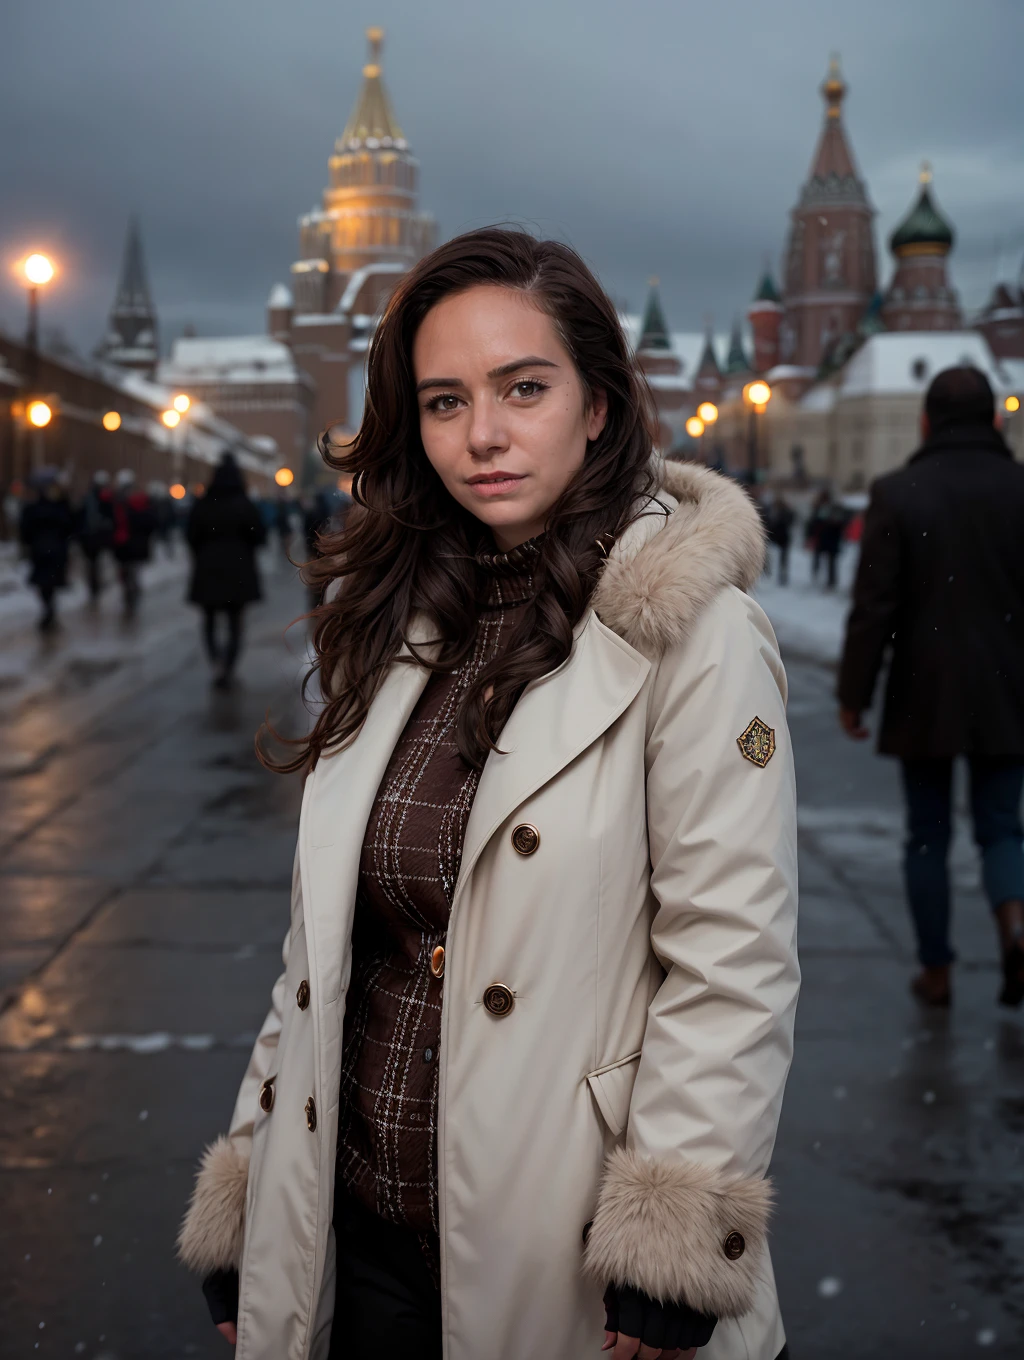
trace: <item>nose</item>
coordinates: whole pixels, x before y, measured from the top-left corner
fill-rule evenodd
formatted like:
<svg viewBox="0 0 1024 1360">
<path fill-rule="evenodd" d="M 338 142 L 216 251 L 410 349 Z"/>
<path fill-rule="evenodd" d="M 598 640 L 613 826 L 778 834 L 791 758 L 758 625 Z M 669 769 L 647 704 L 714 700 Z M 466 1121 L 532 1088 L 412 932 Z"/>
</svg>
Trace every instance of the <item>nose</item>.
<svg viewBox="0 0 1024 1360">
<path fill-rule="evenodd" d="M 497 402 L 488 396 L 481 400 L 474 401 L 472 408 L 472 416 L 467 438 L 467 450 L 474 459 L 487 460 L 507 449 L 509 442 L 504 426 L 501 410 Z"/>
</svg>

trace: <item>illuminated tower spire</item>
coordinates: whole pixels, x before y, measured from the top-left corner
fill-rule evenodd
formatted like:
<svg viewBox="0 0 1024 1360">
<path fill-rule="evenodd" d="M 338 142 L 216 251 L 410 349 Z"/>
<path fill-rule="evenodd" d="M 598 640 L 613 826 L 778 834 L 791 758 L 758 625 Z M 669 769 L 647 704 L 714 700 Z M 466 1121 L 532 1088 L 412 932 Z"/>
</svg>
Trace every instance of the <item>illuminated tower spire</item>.
<svg viewBox="0 0 1024 1360">
<path fill-rule="evenodd" d="M 159 357 L 157 317 L 152 301 L 144 262 L 139 221 L 134 215 L 129 219 L 119 280 L 104 337 L 96 351 L 97 357 L 116 366 L 149 372 L 154 370 Z"/>
</svg>

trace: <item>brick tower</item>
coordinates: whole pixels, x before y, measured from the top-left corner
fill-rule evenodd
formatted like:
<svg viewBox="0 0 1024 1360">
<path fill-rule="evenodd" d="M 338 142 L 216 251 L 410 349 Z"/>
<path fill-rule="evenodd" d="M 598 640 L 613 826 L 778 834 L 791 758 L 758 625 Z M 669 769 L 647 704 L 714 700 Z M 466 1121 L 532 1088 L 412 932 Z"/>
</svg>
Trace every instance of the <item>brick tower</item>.
<svg viewBox="0 0 1024 1360">
<path fill-rule="evenodd" d="M 779 338 L 779 361 L 797 367 L 808 382 L 843 340 L 856 335 L 857 327 L 876 290 L 876 265 L 873 232 L 873 211 L 863 182 L 859 177 L 842 121 L 842 103 L 847 90 L 834 57 L 821 89 L 826 105 L 824 123 L 808 178 L 793 210 L 785 260 L 784 311 Z"/>
<path fill-rule="evenodd" d="M 300 218 L 300 259 L 292 266 L 295 314 L 333 312 L 344 297 L 346 309 L 372 315 L 390 292 L 398 276 L 417 262 L 433 246 L 435 226 L 432 216 L 417 211 L 418 164 L 395 116 L 382 79 L 381 54 L 384 34 L 382 28 L 367 29 L 369 60 L 362 70 L 363 84 L 352 113 L 329 158 L 329 184 L 323 193 L 323 207 Z M 362 296 L 354 300 L 346 296 L 352 284 Z"/>
<path fill-rule="evenodd" d="M 896 268 L 882 307 L 882 317 L 887 329 L 907 331 L 950 331 L 962 328 L 962 318 L 956 293 L 948 281 L 946 261 L 954 243 L 954 230 L 936 207 L 931 194 L 931 171 L 926 163 L 920 173 L 920 188 L 917 201 L 890 237 L 890 248 L 896 260 Z"/>
</svg>

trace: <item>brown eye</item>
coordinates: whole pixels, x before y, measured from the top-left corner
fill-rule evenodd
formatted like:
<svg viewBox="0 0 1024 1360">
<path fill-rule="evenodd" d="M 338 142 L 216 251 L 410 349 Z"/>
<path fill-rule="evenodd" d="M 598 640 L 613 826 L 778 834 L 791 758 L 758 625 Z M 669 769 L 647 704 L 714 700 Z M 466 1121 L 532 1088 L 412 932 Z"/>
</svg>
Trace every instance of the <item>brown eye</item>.
<svg viewBox="0 0 1024 1360">
<path fill-rule="evenodd" d="M 521 380 L 514 385 L 513 390 L 514 394 L 524 399 L 532 397 L 536 395 L 542 390 L 544 390 L 545 385 L 534 380 Z"/>
</svg>

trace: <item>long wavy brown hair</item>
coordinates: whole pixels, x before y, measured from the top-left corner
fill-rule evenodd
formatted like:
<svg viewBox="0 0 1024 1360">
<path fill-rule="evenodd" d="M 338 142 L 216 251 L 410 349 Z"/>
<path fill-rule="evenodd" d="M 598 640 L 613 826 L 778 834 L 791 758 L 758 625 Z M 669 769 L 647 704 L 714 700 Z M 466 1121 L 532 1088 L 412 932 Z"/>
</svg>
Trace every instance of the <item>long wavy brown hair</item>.
<svg viewBox="0 0 1024 1360">
<path fill-rule="evenodd" d="M 614 306 L 580 256 L 571 247 L 514 229 L 490 228 L 462 234 L 439 247 L 402 278 L 387 306 L 370 346 L 364 414 L 356 440 L 340 447 L 321 434 L 319 448 L 328 465 L 353 477 L 354 507 L 342 532 L 321 538 L 319 556 L 305 566 L 305 579 L 325 600 L 312 612 L 315 661 L 303 685 L 304 697 L 319 679 L 316 722 L 290 759 L 260 758 L 279 772 L 307 769 L 355 738 L 390 666 L 399 659 L 448 673 L 465 661 L 473 646 L 487 576 L 476 555 L 495 549 L 489 529 L 454 501 L 429 463 L 422 446 L 412 360 L 413 339 L 428 312 L 443 299 L 478 285 L 498 285 L 526 293 L 550 316 L 579 373 L 588 405 L 597 389 L 607 393 L 607 418 L 601 434 L 588 445 L 583 464 L 551 510 L 534 565 L 535 596 L 521 608 L 505 654 L 482 670 L 466 691 L 457 720 L 457 747 L 470 766 L 481 767 L 525 686 L 558 667 L 570 655 L 574 626 L 584 614 L 609 544 L 625 527 L 654 486 L 650 463 L 655 434 L 650 392 L 630 352 Z M 417 646 L 398 656 L 415 615 L 426 616 L 434 638 L 428 658 Z"/>
</svg>

